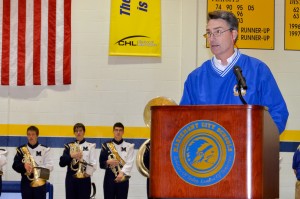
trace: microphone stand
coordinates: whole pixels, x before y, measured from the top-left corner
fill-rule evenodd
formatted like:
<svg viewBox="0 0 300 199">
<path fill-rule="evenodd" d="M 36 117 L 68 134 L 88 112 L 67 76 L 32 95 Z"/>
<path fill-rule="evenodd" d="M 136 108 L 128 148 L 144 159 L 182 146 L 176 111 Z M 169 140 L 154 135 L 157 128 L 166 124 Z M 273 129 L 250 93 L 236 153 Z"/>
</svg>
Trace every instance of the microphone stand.
<svg viewBox="0 0 300 199">
<path fill-rule="evenodd" d="M 244 105 L 247 105 L 247 103 L 243 97 L 241 93 L 241 89 L 242 87 L 240 81 L 239 81 L 237 85 L 238 92 L 240 100 L 241 100 Z"/>
</svg>

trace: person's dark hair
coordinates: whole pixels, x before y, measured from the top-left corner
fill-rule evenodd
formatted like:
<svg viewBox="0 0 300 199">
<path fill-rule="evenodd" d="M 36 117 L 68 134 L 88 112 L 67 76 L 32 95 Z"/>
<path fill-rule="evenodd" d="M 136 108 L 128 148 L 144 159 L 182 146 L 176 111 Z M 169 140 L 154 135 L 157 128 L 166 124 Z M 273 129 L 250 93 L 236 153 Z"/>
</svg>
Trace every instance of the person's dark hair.
<svg viewBox="0 0 300 199">
<path fill-rule="evenodd" d="M 32 131 L 36 132 L 36 135 L 39 136 L 39 129 L 35 126 L 29 126 L 27 129 L 27 133 L 28 131 Z"/>
<path fill-rule="evenodd" d="M 238 20 L 235 15 L 231 12 L 221 10 L 217 10 L 215 11 L 209 12 L 208 14 L 207 21 L 211 20 L 212 19 L 222 19 L 226 21 L 231 29 L 234 30 L 238 30 Z"/>
<path fill-rule="evenodd" d="M 118 122 L 114 124 L 113 126 L 113 130 L 116 128 L 114 127 L 118 127 L 123 129 L 124 131 L 124 125 L 120 122 Z"/>
<path fill-rule="evenodd" d="M 76 123 L 73 128 L 73 132 L 75 132 L 78 128 L 82 128 L 85 133 L 85 126 L 81 123 Z"/>
<path fill-rule="evenodd" d="M 209 12 L 207 18 L 207 22 L 212 19 L 222 19 L 226 21 L 229 26 L 232 32 L 233 29 L 234 30 L 238 31 L 238 22 L 239 24 L 237 17 L 231 12 L 226 11 L 222 10 L 214 10 L 216 11 Z M 234 41 L 236 43 L 238 36 L 237 36 Z"/>
</svg>

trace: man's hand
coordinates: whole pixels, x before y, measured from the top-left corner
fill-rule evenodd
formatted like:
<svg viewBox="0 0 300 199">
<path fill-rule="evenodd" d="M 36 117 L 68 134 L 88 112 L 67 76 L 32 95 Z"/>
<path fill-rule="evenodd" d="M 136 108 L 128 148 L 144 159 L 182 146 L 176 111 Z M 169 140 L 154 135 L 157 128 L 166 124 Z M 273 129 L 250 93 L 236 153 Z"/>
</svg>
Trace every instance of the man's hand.
<svg viewBox="0 0 300 199">
<path fill-rule="evenodd" d="M 124 174 L 121 170 L 115 180 L 115 182 L 119 183 L 120 182 L 121 182 L 124 176 Z"/>
<path fill-rule="evenodd" d="M 24 163 L 24 166 L 26 170 L 26 173 L 31 174 L 33 169 L 32 165 L 29 163 Z"/>
<path fill-rule="evenodd" d="M 108 161 L 107 159 L 107 163 L 106 161 L 107 165 L 109 165 L 110 167 L 114 167 L 118 166 L 119 163 L 118 160 L 114 159 L 109 159 Z"/>
<path fill-rule="evenodd" d="M 83 155 L 82 156 L 82 152 L 73 152 L 75 153 L 70 153 L 70 155 L 72 159 L 81 160 Z"/>
</svg>

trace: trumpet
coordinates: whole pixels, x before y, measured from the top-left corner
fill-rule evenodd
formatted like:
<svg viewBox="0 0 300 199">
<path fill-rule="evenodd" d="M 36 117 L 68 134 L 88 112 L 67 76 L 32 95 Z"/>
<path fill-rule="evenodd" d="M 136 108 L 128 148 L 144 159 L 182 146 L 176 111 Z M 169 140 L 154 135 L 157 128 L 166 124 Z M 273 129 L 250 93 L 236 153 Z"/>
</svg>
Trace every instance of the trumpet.
<svg viewBox="0 0 300 199">
<path fill-rule="evenodd" d="M 27 172 L 25 174 L 30 181 L 32 181 L 30 184 L 31 187 L 38 187 L 44 185 L 49 178 L 50 171 L 48 169 L 40 167 L 37 166 L 35 161 L 33 157 L 30 153 L 27 147 L 25 146 L 21 148 L 23 155 L 22 163 L 29 163 L 33 169 L 33 176 L 32 178 L 30 177 L 31 173 Z M 45 178 L 41 178 L 42 175 Z"/>
<path fill-rule="evenodd" d="M 116 166 L 110 166 L 110 168 L 114 174 L 115 176 L 116 177 L 117 177 L 121 170 L 121 168 L 120 163 Z M 121 180 L 121 182 L 123 182 L 129 179 L 131 176 L 127 175 L 124 174 L 124 175 Z M 113 160 L 117 160 L 116 156 L 113 154 L 109 154 L 108 159 L 111 160 L 111 159 Z"/>
<path fill-rule="evenodd" d="M 72 161 L 70 166 L 73 171 L 77 171 L 76 172 L 73 176 L 76 178 L 84 178 L 86 177 L 85 172 L 87 163 L 81 158 L 80 160 L 74 159 Z M 82 147 L 76 142 L 74 143 L 69 144 L 70 146 L 70 154 L 79 153 L 83 154 L 82 153 Z M 78 167 L 76 168 L 73 167 L 76 165 L 78 165 Z"/>
</svg>

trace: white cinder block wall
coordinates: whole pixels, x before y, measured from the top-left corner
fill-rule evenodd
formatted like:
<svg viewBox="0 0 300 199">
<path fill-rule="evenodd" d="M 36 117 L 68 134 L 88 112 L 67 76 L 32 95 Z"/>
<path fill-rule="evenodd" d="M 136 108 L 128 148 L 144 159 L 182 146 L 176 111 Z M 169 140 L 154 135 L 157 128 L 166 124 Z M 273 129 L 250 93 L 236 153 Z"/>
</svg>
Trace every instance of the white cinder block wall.
<svg viewBox="0 0 300 199">
<path fill-rule="evenodd" d="M 157 96 L 166 96 L 172 98 L 178 103 L 180 99 L 184 82 L 188 73 L 211 56 L 209 49 L 205 49 L 205 41 L 201 36 L 205 32 L 206 16 L 206 0 L 161 0 L 162 8 L 162 58 L 136 57 L 108 57 L 108 47 L 110 15 L 110 0 L 72 0 L 72 85 L 57 87 L 20 87 L 16 88 L 8 87 L 0 87 L 0 124 L 37 124 L 60 125 L 72 125 L 77 122 L 81 122 L 87 125 L 104 126 L 110 126 L 117 121 L 121 121 L 127 126 L 145 126 L 143 119 L 143 113 L 144 107 L 149 100 Z M 275 50 L 243 50 L 241 51 L 264 60 L 271 68 L 287 102 L 290 113 L 287 130 L 300 130 L 300 124 L 299 95 L 300 91 L 299 82 L 300 66 L 299 51 L 284 51 L 284 0 L 275 0 Z M 292 153 L 281 153 L 280 174 L 280 198 L 284 199 L 293 198 L 295 178 L 291 167 Z M 54 184 L 54 199 L 64 199 L 64 181 L 66 169 L 58 166 L 59 157 L 62 153 L 63 148 L 53 148 L 56 165 L 49 181 Z M 130 182 L 129 199 L 141 199 L 146 198 L 146 179 L 140 175 L 134 166 Z M 3 180 L 19 180 L 20 176 L 11 169 L 15 148 L 11 147 L 7 149 L 9 151 L 8 162 L 4 169 Z M 97 187 L 97 199 L 103 198 L 102 189 L 103 171 L 98 169 L 92 178 Z M 100 152 L 98 148 L 97 154 L 98 158 Z"/>
</svg>

